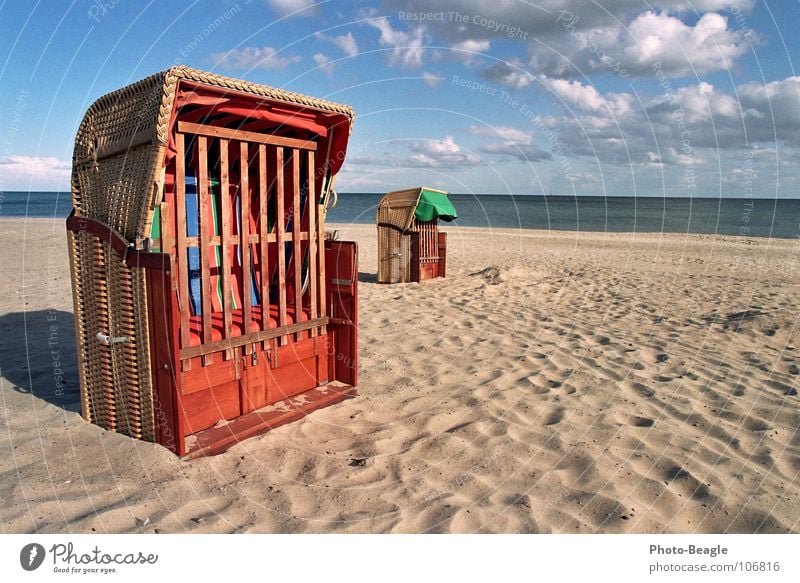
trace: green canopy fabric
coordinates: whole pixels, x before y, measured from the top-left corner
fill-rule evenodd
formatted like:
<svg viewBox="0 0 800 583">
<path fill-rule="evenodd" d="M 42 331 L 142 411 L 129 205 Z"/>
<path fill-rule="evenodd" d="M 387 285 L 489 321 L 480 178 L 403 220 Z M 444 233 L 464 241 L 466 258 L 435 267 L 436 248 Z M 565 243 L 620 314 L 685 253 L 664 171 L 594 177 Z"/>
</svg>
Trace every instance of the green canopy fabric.
<svg viewBox="0 0 800 583">
<path fill-rule="evenodd" d="M 418 204 L 415 211 L 415 217 L 419 220 L 425 222 L 430 221 L 436 218 L 440 218 L 445 221 L 451 221 L 458 217 L 456 210 L 445 194 L 438 192 L 422 189 Z"/>
</svg>

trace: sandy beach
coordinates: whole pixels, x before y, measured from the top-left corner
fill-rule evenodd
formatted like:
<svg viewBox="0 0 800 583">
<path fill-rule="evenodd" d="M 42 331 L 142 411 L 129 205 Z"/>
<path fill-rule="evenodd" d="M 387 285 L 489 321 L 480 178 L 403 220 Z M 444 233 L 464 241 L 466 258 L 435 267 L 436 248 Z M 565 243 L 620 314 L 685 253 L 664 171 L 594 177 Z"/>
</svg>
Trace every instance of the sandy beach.
<svg viewBox="0 0 800 583">
<path fill-rule="evenodd" d="M 687 235 L 582 233 L 448 228 L 448 279 L 386 287 L 376 283 L 376 228 L 369 225 L 330 226 L 360 244 L 360 396 L 238 445 L 222 455 L 186 463 L 158 445 L 137 441 L 84 422 L 79 413 L 71 291 L 63 220 L 1 220 L 0 367 L 0 523 L 5 533 L 254 532 L 800 533 L 800 241 Z"/>
</svg>

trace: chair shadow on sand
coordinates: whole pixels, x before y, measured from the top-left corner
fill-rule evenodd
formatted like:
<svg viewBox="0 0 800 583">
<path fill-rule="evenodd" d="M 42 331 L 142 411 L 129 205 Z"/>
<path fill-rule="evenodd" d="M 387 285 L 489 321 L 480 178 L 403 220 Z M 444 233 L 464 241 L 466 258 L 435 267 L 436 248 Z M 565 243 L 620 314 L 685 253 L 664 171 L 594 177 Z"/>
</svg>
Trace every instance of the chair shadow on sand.
<svg viewBox="0 0 800 583">
<path fill-rule="evenodd" d="M 80 412 L 80 394 L 77 373 L 74 319 L 73 313 L 57 310 L 41 310 L 26 312 L 16 312 L 0 316 L 0 375 L 12 385 L 15 391 L 34 396 L 66 410 Z"/>
</svg>

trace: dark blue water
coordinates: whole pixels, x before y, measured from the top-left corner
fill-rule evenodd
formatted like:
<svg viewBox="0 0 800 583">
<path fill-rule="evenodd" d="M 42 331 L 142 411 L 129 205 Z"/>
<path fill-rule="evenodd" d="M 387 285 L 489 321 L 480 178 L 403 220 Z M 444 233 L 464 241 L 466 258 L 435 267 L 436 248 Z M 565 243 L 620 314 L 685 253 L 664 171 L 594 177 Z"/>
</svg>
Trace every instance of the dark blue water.
<svg viewBox="0 0 800 583">
<path fill-rule="evenodd" d="M 800 238 L 800 199 L 731 199 L 638 197 L 463 195 L 449 195 L 460 216 L 452 225 L 479 227 L 608 232 L 659 232 L 737 235 L 756 237 Z M 377 205 L 383 194 L 351 194 L 341 193 L 337 207 L 329 212 L 327 221 L 342 223 L 374 223 Z"/>
<path fill-rule="evenodd" d="M 0 217 L 64 218 L 68 216 L 72 208 L 71 193 L 67 192 L 15 192 L 0 192 Z"/>
<path fill-rule="evenodd" d="M 525 196 L 487 195 L 449 195 L 460 215 L 453 225 L 479 227 L 612 232 L 661 232 L 739 235 L 757 237 L 800 238 L 800 199 L 726 199 L 698 198 Z M 0 192 L 0 217 L 36 217 L 65 218 L 71 210 L 70 193 L 36 192 Z M 376 207 L 383 194 L 353 194 L 341 193 L 338 205 L 328 213 L 328 222 L 374 224 Z"/>
</svg>

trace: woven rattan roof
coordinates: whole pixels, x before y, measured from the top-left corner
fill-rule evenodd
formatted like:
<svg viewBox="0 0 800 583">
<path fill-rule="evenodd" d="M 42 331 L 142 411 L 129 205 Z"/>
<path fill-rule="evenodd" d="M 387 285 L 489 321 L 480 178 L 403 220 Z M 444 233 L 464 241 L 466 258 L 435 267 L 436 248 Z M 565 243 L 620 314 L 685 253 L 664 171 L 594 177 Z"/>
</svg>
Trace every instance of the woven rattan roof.
<svg viewBox="0 0 800 583">
<path fill-rule="evenodd" d="M 446 194 L 446 192 L 426 187 L 416 187 L 416 188 L 400 190 L 391 192 L 385 195 L 378 204 L 377 215 L 377 224 L 390 225 L 404 231 L 408 230 L 411 226 L 413 222 L 416 210 L 422 191 L 427 190 Z"/>
</svg>

